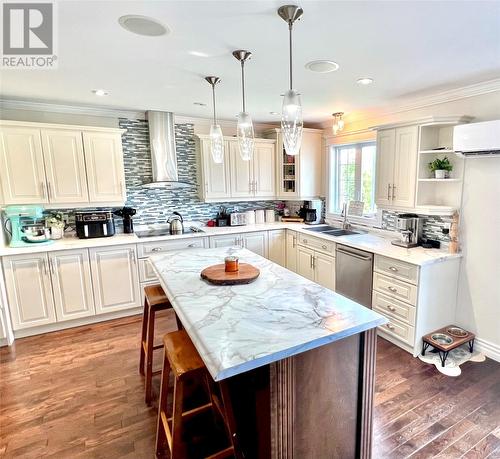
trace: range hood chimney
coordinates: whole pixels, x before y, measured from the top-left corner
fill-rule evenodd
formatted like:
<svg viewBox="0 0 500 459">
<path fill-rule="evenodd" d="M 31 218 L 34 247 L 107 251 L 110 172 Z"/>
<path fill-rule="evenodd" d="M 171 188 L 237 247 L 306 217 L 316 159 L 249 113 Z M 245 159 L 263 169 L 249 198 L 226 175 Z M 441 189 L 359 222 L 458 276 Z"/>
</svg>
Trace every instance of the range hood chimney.
<svg viewBox="0 0 500 459">
<path fill-rule="evenodd" d="M 158 188 L 184 188 L 196 186 L 196 185 L 178 181 L 178 176 L 177 159 L 175 142 L 174 119 L 174 114 L 170 112 L 154 111 L 147 111 L 147 116 L 148 120 L 153 181 L 144 185 L 145 187 Z"/>
</svg>

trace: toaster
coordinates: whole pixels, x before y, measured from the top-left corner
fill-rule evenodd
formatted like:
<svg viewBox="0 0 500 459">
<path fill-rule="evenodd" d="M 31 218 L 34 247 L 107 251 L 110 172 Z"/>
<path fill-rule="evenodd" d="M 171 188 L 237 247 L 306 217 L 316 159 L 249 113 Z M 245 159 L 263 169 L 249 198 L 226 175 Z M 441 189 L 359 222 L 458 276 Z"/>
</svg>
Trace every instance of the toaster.
<svg viewBox="0 0 500 459">
<path fill-rule="evenodd" d="M 230 214 L 230 226 L 237 226 L 246 225 L 247 223 L 247 218 L 246 213 L 240 212 L 234 212 Z"/>
<path fill-rule="evenodd" d="M 75 219 L 76 233 L 79 239 L 83 239 L 103 237 L 109 237 L 115 235 L 115 226 L 113 216 L 110 211 L 97 211 L 93 212 L 75 212 Z"/>
</svg>

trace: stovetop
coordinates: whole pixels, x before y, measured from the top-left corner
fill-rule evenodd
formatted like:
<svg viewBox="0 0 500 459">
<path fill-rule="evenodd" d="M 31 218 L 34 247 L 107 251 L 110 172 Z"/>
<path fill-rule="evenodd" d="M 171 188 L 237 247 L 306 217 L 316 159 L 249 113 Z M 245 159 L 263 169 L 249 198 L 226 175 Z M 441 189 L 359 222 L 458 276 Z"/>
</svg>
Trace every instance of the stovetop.
<svg viewBox="0 0 500 459">
<path fill-rule="evenodd" d="M 154 237 L 163 236 L 171 236 L 170 232 L 168 228 L 161 228 L 159 229 L 153 229 L 149 230 L 137 231 L 134 233 L 140 238 Z M 196 227 L 188 227 L 190 228 L 185 228 L 182 234 L 204 233 L 204 231 Z M 174 234 L 177 235 L 179 234 Z"/>
</svg>

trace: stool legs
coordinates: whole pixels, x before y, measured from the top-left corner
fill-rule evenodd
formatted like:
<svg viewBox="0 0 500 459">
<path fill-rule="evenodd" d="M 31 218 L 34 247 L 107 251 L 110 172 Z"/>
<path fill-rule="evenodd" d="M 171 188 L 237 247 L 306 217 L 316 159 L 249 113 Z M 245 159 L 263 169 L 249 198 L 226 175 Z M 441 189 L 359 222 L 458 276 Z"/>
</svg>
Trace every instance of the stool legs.
<svg viewBox="0 0 500 459">
<path fill-rule="evenodd" d="M 146 353 L 146 362 L 145 401 L 148 406 L 151 405 L 152 393 L 152 373 L 153 360 L 154 338 L 155 312 L 151 310 L 150 311 L 151 316 L 147 324 Z"/>
<path fill-rule="evenodd" d="M 172 428 L 172 448 L 171 459 L 177 459 L 183 456 L 182 433 L 182 412 L 183 408 L 184 386 L 184 382 L 176 377 L 174 383 L 174 401 L 173 405 Z"/>
<path fill-rule="evenodd" d="M 170 365 L 165 352 L 164 357 L 162 376 L 161 381 L 159 403 L 156 442 L 156 455 L 158 456 L 164 453 L 166 448 L 170 442 L 166 435 L 167 429 L 162 425 L 167 423 L 167 406 L 168 392 L 170 369 Z"/>
<path fill-rule="evenodd" d="M 144 376 L 145 351 L 145 346 L 147 334 L 147 327 L 149 316 L 149 308 L 146 298 L 144 304 L 144 308 L 142 322 L 142 328 L 140 348 L 140 357 L 139 370 L 140 374 Z"/>
</svg>

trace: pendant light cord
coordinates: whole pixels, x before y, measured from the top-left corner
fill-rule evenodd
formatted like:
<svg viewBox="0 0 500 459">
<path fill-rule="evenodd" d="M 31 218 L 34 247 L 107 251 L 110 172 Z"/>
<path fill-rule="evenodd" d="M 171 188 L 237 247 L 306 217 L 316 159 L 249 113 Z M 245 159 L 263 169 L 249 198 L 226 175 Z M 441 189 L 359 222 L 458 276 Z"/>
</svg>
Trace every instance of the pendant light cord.
<svg viewBox="0 0 500 459">
<path fill-rule="evenodd" d="M 292 21 L 289 21 L 289 70 L 290 90 L 294 89 L 293 88 L 292 71 L 292 31 L 293 25 Z"/>
<path fill-rule="evenodd" d="M 244 69 L 244 60 L 241 60 L 241 71 L 242 89 L 242 111 L 245 112 L 246 112 L 245 98 L 245 88 Z"/>
<path fill-rule="evenodd" d="M 215 84 L 212 84 L 213 100 L 213 117 L 214 121 L 213 124 L 216 125 L 217 125 L 216 110 L 216 106 L 215 89 Z"/>
</svg>

